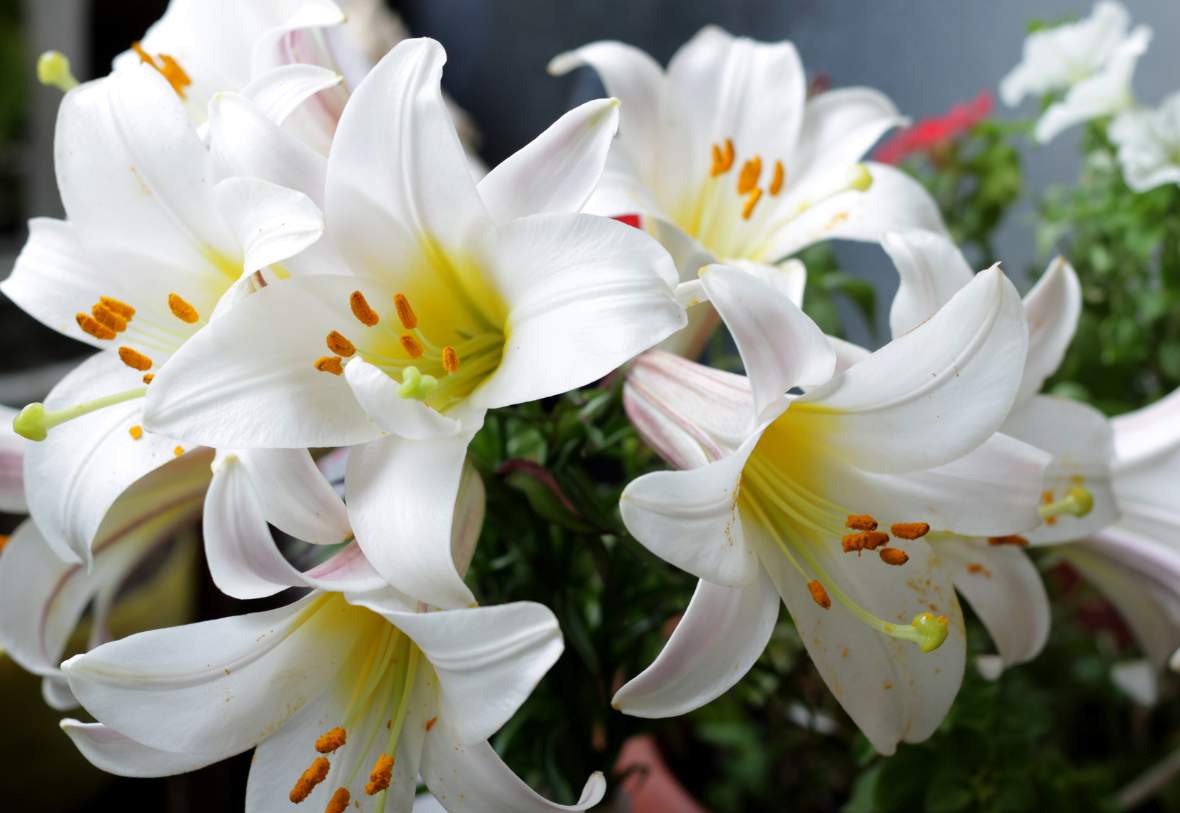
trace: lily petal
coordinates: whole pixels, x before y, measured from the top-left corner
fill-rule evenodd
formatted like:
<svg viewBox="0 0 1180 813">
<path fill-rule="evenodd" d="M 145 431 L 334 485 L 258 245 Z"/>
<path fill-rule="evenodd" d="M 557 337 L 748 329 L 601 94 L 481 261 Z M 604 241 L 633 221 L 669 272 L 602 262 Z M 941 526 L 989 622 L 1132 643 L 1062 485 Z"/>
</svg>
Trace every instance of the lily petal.
<svg viewBox="0 0 1180 813">
<path fill-rule="evenodd" d="M 745 543 L 736 505 L 742 469 L 761 434 L 755 432 L 735 452 L 718 460 L 691 470 L 653 472 L 631 481 L 620 497 L 620 511 L 627 529 L 641 544 L 666 561 L 702 579 L 721 585 L 736 587 L 747 585 L 757 578 L 759 569 L 756 553 Z"/>
<path fill-rule="evenodd" d="M 86 759 L 102 771 L 120 776 L 141 778 L 171 776 L 196 770 L 218 761 L 219 757 L 212 757 L 159 750 L 142 744 L 101 723 L 85 723 L 72 719 L 63 719 L 59 725 Z"/>
<path fill-rule="evenodd" d="M 380 369 L 356 356 L 345 365 L 344 376 L 355 398 L 374 422 L 384 431 L 409 440 L 424 440 L 432 438 L 453 436 L 463 427 L 460 421 L 442 414 L 420 401 L 402 397 L 399 393 L 399 383 Z"/>
<path fill-rule="evenodd" d="M 443 717 L 427 734 L 421 767 L 422 780 L 449 813 L 555 813 L 559 811 L 585 811 L 599 804 L 605 795 L 606 781 L 601 772 L 594 772 L 588 779 L 577 802 L 572 805 L 559 805 L 539 796 L 506 765 L 486 741 L 465 745 L 458 733 Z"/>
<path fill-rule="evenodd" d="M 458 572 L 452 555 L 456 505 L 469 438 L 465 435 L 419 442 L 390 436 L 353 449 L 348 460 L 347 487 L 349 513 L 358 543 L 375 569 L 401 592 L 437 607 L 451 608 L 471 606 L 476 600 Z"/>
<path fill-rule="evenodd" d="M 601 177 L 612 141 L 618 128 L 620 102 L 616 99 L 601 99 L 586 103 L 565 114 L 533 141 L 501 163 L 479 182 L 477 189 L 490 214 L 500 223 L 540 213 L 571 213 L 580 211 Z"/>
<path fill-rule="evenodd" d="M 336 544 L 348 539 L 351 535 L 346 507 L 306 449 L 256 449 L 240 451 L 236 453 L 249 475 L 267 521 L 295 538 L 315 544 Z"/>
<path fill-rule="evenodd" d="M 1024 309 L 1029 325 L 1029 350 L 1017 403 L 1022 403 L 1041 390 L 1044 381 L 1057 370 L 1072 340 L 1081 310 L 1081 286 L 1075 271 L 1064 258 L 1058 257 L 1053 260 L 1043 276 L 1024 298 Z"/>
<path fill-rule="evenodd" d="M 886 233 L 882 239 L 882 247 L 890 257 L 899 275 L 899 287 L 890 310 L 890 329 L 893 337 L 901 336 L 929 319 L 961 289 L 969 283 L 975 274 L 960 251 L 946 235 L 936 232 L 920 230 Z"/>
<path fill-rule="evenodd" d="M 1027 349 L 1027 328 L 1017 291 L 996 267 L 980 273 L 929 320 L 889 344 L 833 380 L 831 384 L 804 395 L 791 408 L 813 404 L 820 410 L 815 419 L 839 421 L 839 432 L 833 432 L 832 446 L 865 470 L 887 472 L 913 471 L 945 464 L 962 456 L 982 443 L 997 430 L 1014 403 Z"/>
<path fill-rule="evenodd" d="M 563 392 L 594 382 L 685 325 L 685 316 L 664 279 L 676 277 L 670 258 L 657 243 L 634 228 L 612 220 L 583 214 L 533 215 L 500 227 L 485 250 L 493 256 L 488 265 L 509 308 L 504 353 L 498 370 L 472 395 L 473 402 L 490 409 L 533 400 Z"/>
<path fill-rule="evenodd" d="M 24 455 L 28 441 L 16 434 L 12 427 L 12 422 L 18 411 L 0 405 L 0 512 L 25 515 L 28 511 L 24 488 L 23 467 Z"/>
<path fill-rule="evenodd" d="M 255 178 L 227 178 L 216 185 L 215 194 L 219 207 L 235 230 L 244 253 L 242 273 L 247 274 L 295 256 L 317 241 L 323 233 L 323 216 L 312 200 L 300 192 Z"/>
<path fill-rule="evenodd" d="M 259 108 L 270 121 L 281 126 L 293 112 L 316 94 L 340 84 L 344 78 L 334 71 L 319 66 L 307 64 L 293 64 L 279 67 L 265 72 L 241 89 L 241 94 Z"/>
<path fill-rule="evenodd" d="M 658 657 L 649 667 L 618 690 L 611 701 L 613 707 L 627 714 L 641 717 L 660 718 L 688 713 L 714 700 L 738 682 L 760 657 L 769 640 L 779 614 L 779 597 L 768 577 L 762 572 L 752 583 L 742 587 L 724 587 L 701 580 L 684 614 Z"/>
<path fill-rule="evenodd" d="M 827 382 L 833 375 L 837 358 L 822 332 L 780 289 L 737 268 L 713 264 L 700 277 L 710 300 L 728 327 L 741 355 L 754 397 L 755 420 L 765 419 L 775 404 L 781 404 L 787 391 L 796 386 L 809 387 Z"/>
</svg>

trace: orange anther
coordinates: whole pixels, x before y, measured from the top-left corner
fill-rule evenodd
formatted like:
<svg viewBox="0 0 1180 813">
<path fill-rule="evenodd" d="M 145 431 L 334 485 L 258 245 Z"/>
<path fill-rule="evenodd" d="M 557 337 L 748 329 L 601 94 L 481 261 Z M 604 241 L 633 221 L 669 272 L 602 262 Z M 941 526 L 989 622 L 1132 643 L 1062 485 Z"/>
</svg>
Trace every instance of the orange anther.
<svg viewBox="0 0 1180 813">
<path fill-rule="evenodd" d="M 846 535 L 842 539 L 842 548 L 844 552 L 858 552 L 864 550 L 875 550 L 879 547 L 888 543 L 890 537 L 883 532 L 875 531 L 864 531 Z"/>
<path fill-rule="evenodd" d="M 317 757 L 301 775 L 289 793 L 289 801 L 298 804 L 308 797 L 317 785 L 325 779 L 330 769 L 330 762 L 325 757 Z"/>
<path fill-rule="evenodd" d="M 873 531 L 877 529 L 879 523 L 870 515 L 864 514 L 862 515 L 849 515 L 846 520 L 845 527 L 861 531 Z"/>
<path fill-rule="evenodd" d="M 118 354 L 123 363 L 129 367 L 142 372 L 151 368 L 153 364 L 152 359 L 130 347 L 124 346 L 118 347 Z"/>
<path fill-rule="evenodd" d="M 83 331 L 97 339 L 104 340 L 112 339 L 116 336 L 116 332 L 110 328 L 100 323 L 92 315 L 82 312 L 78 312 L 75 317 L 78 325 Z"/>
<path fill-rule="evenodd" d="M 91 313 L 97 321 L 116 332 L 122 332 L 126 330 L 127 324 L 127 320 L 121 315 L 97 302 L 91 309 Z"/>
<path fill-rule="evenodd" d="M 762 195 L 762 188 L 756 187 L 750 191 L 742 211 L 742 219 L 749 220 L 752 216 L 754 210 Z"/>
<path fill-rule="evenodd" d="M 394 759 L 390 755 L 383 753 L 378 758 L 370 774 L 369 781 L 365 787 L 365 793 L 371 796 L 389 788 L 391 782 Z"/>
<path fill-rule="evenodd" d="M 175 457 L 179 457 L 183 455 L 185 451 L 183 447 L 178 445 L 174 448 L 173 452 Z"/>
<path fill-rule="evenodd" d="M 917 539 L 926 535 L 929 531 L 930 527 L 927 523 L 921 522 L 909 522 L 907 523 L 898 523 L 891 525 L 891 532 L 894 536 L 902 539 L 911 540 Z"/>
<path fill-rule="evenodd" d="M 130 435 L 133 440 L 140 440 L 143 435 L 143 431 L 142 426 L 137 424 L 130 427 L 128 431 Z"/>
<path fill-rule="evenodd" d="M 136 312 L 135 308 L 119 300 L 105 296 L 100 296 L 98 303 L 107 309 L 116 313 L 126 320 L 130 320 L 134 316 Z"/>
<path fill-rule="evenodd" d="M 878 552 L 881 560 L 887 564 L 897 566 L 903 565 L 908 561 L 909 557 L 904 551 L 897 548 L 884 548 Z"/>
<path fill-rule="evenodd" d="M 0 534 L 0 552 L 2 552 L 9 542 L 11 537 L 8 535 Z"/>
<path fill-rule="evenodd" d="M 724 154 L 724 168 L 727 172 L 732 167 L 735 159 L 735 150 L 732 139 L 727 138 L 725 141 L 723 150 Z"/>
<path fill-rule="evenodd" d="M 339 376 L 343 374 L 343 366 L 341 360 L 338 356 L 324 356 L 319 358 L 314 362 L 314 366 L 317 370 Z"/>
<path fill-rule="evenodd" d="M 724 166 L 724 157 L 720 145 L 712 144 L 712 165 L 710 173 L 712 178 L 721 174 L 725 171 Z"/>
<path fill-rule="evenodd" d="M 825 609 L 829 609 L 831 605 L 831 600 L 823 585 L 817 580 L 813 580 L 806 584 L 815 603 Z"/>
<path fill-rule="evenodd" d="M 777 196 L 782 189 L 785 178 L 785 172 L 784 167 L 781 161 L 776 160 L 774 167 L 772 179 L 768 188 L 769 193 L 773 196 Z"/>
<path fill-rule="evenodd" d="M 993 546 L 1008 545 L 1012 545 L 1022 547 L 1026 547 L 1030 544 L 1025 537 L 1018 535 L 1006 535 L 1002 536 L 994 536 L 988 538 L 988 543 Z"/>
<path fill-rule="evenodd" d="M 174 292 L 168 294 L 168 304 L 171 311 L 175 317 L 188 324 L 192 324 L 198 321 L 200 317 L 196 308 L 176 293 Z"/>
<path fill-rule="evenodd" d="M 755 156 L 744 163 L 738 177 L 737 188 L 738 193 L 743 195 L 748 193 L 757 186 L 761 174 L 762 164 L 760 156 Z"/>
<path fill-rule="evenodd" d="M 366 326 L 371 327 L 375 325 L 379 322 L 379 315 L 372 309 L 364 295 L 361 291 L 357 290 L 350 295 L 349 302 L 353 314 L 360 322 Z"/>
<path fill-rule="evenodd" d="M 403 348 L 410 357 L 415 359 L 421 357 L 424 351 L 422 345 L 415 337 L 408 334 L 403 334 L 400 338 L 400 342 Z"/>
<path fill-rule="evenodd" d="M 320 753 L 332 753 L 345 744 L 347 739 L 346 730 L 342 727 L 337 726 L 327 731 L 318 738 L 315 743 L 315 749 Z"/>
<path fill-rule="evenodd" d="M 459 370 L 460 364 L 460 360 L 458 354 L 452 346 L 448 345 L 443 347 L 442 352 L 442 365 L 445 371 L 449 374 L 453 374 Z"/>
<path fill-rule="evenodd" d="M 172 56 L 165 54 L 158 54 L 158 60 L 152 57 L 142 46 L 140 42 L 134 42 L 131 46 L 132 50 L 139 56 L 142 62 L 149 65 L 166 79 L 180 98 L 185 99 L 184 88 L 192 84 L 191 80 L 176 60 Z"/>
<path fill-rule="evenodd" d="M 351 357 L 356 353 L 356 349 L 352 342 L 343 335 L 337 331 L 333 330 L 327 335 L 326 340 L 327 347 L 334 353 L 343 357 Z"/>
<path fill-rule="evenodd" d="M 418 319 L 407 297 L 401 293 L 396 293 L 394 297 L 395 308 L 400 322 L 406 330 L 412 330 L 416 328 L 418 324 Z"/>
<path fill-rule="evenodd" d="M 342 813 L 347 807 L 351 799 L 350 792 L 344 787 L 340 787 L 334 793 L 330 799 L 325 809 L 325 813 Z"/>
</svg>

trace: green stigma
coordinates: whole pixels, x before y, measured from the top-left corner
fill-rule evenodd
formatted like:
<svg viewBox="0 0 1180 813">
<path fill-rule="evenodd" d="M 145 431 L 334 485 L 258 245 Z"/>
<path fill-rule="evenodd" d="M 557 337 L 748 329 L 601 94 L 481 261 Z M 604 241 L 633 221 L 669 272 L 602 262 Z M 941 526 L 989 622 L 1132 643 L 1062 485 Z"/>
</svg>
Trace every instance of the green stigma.
<svg viewBox="0 0 1180 813">
<path fill-rule="evenodd" d="M 873 178 L 865 164 L 859 163 L 852 168 L 849 180 L 849 186 L 852 190 L 863 192 L 868 190 L 873 185 Z"/>
<path fill-rule="evenodd" d="M 89 401 L 84 403 L 54 411 L 47 411 L 43 403 L 37 402 L 31 403 L 24 407 L 13 421 L 13 429 L 18 435 L 32 441 L 42 441 L 46 439 L 50 430 L 61 424 L 103 408 L 141 397 L 147 392 L 145 386 L 133 389 Z"/>
<path fill-rule="evenodd" d="M 1092 493 L 1087 489 L 1081 486 L 1074 486 L 1067 491 L 1065 498 L 1040 506 L 1038 510 L 1042 519 L 1048 519 L 1065 514 L 1080 518 L 1088 515 L 1093 508 L 1094 500 Z"/>
<path fill-rule="evenodd" d="M 417 367 L 409 366 L 402 371 L 402 382 L 399 387 L 398 393 L 401 398 L 423 401 L 438 387 L 438 381 L 434 376 L 423 374 Z"/>
<path fill-rule="evenodd" d="M 58 88 L 64 93 L 69 91 L 78 86 L 79 82 L 72 73 L 69 59 L 59 51 L 50 50 L 45 52 L 37 59 L 37 78 L 41 84 Z"/>
<path fill-rule="evenodd" d="M 948 622 L 945 615 L 936 615 L 930 612 L 925 612 L 916 616 L 911 623 L 912 628 L 917 632 L 916 642 L 922 652 L 929 653 L 939 648 L 945 640 L 948 634 Z"/>
</svg>

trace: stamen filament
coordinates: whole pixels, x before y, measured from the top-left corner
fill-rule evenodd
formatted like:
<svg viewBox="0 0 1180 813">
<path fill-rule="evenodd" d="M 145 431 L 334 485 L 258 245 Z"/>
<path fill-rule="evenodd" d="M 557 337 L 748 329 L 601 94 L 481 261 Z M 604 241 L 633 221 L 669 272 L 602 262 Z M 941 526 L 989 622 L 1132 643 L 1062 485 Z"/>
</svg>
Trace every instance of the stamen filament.
<svg viewBox="0 0 1180 813">
<path fill-rule="evenodd" d="M 43 403 L 36 402 L 26 405 L 13 421 L 13 429 L 21 436 L 33 441 L 43 441 L 51 429 L 61 424 L 106 407 L 143 397 L 146 392 L 146 387 L 138 387 L 51 412 L 46 410 Z"/>
</svg>

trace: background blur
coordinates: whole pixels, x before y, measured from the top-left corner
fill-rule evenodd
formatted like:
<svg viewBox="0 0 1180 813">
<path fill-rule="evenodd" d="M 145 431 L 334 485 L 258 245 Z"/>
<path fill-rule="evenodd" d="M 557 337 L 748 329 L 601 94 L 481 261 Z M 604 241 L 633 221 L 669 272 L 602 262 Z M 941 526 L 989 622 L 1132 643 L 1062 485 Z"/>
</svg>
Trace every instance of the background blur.
<svg viewBox="0 0 1180 813">
<path fill-rule="evenodd" d="M 482 132 L 482 158 L 493 167 L 576 103 L 603 93 L 591 70 L 556 79 L 544 71 L 551 56 L 594 39 L 619 39 L 641 47 L 662 63 L 705 23 L 717 23 L 731 31 L 766 40 L 793 39 L 811 77 L 823 76 L 833 87 L 867 84 L 887 93 L 904 113 L 915 119 L 938 114 L 986 89 L 994 91 L 1002 75 L 1018 61 L 1030 18 L 1052 21 L 1088 14 L 1092 3 L 1063 0 L 957 3 L 940 0 L 876 3 L 853 0 L 512 0 L 413 0 L 392 3 L 413 33 L 438 38 L 450 54 L 443 86 L 471 115 Z M 128 47 L 163 11 L 166 0 L 0 0 L 0 276 L 6 274 L 23 242 L 28 217 L 61 215 L 52 166 L 52 133 L 60 91 L 36 85 L 34 65 L 38 53 L 51 47 L 67 53 L 80 80 L 106 73 L 113 56 Z M 7 746 L 37 757 L 16 762 L 1 748 L 0 758 L 17 772 L 4 778 L 4 787 L 31 789 L 39 799 L 36 810 L 73 809 L 95 794 L 126 809 L 215 810 L 239 808 L 244 761 L 179 780 L 127 782 L 101 776 L 75 755 L 54 724 L 57 715 L 42 704 L 37 682 L 0 660 L 0 718 L 9 734 Z M 0 403 L 17 406 L 40 397 L 86 348 L 38 325 L 0 296 Z M 1180 57 L 1169 45 L 1180 31 L 1180 2 L 1128 2 L 1134 20 L 1155 28 L 1155 42 L 1136 71 L 1135 94 L 1152 105 L 1176 87 Z M 1051 183 L 1070 181 L 1078 172 L 1077 129 L 1024 156 L 1027 201 Z M 1037 256 L 1028 203 L 1012 212 L 999 234 L 996 256 L 1016 279 L 1048 258 Z M 847 245 L 837 249 L 841 268 L 875 282 L 879 310 L 887 308 L 896 284 L 893 270 L 879 248 Z M 170 596 L 172 603 L 198 606 L 205 616 L 219 599 L 209 590 L 195 595 L 183 590 Z M 881 340 L 862 324 L 850 330 L 852 337 L 874 346 Z M 1016 112 L 997 110 L 996 116 L 1033 114 L 1031 106 Z"/>
</svg>

